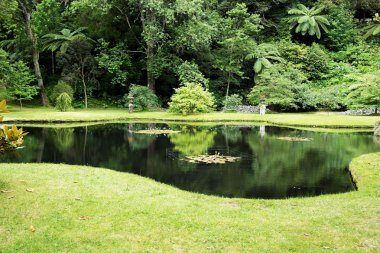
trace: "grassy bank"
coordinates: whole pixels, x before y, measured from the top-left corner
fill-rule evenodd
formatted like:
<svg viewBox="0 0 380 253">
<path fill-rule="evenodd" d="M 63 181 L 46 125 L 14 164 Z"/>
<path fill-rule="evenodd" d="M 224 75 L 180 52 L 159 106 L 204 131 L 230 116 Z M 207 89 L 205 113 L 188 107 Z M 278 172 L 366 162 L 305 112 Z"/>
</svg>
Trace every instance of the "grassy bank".
<svg viewBox="0 0 380 253">
<path fill-rule="evenodd" d="M 49 123 L 72 122 L 90 122 L 103 121 L 132 120 L 169 121 L 206 122 L 260 122 L 270 124 L 291 126 L 304 127 L 318 127 L 341 128 L 372 128 L 376 122 L 380 120 L 380 116 L 356 116 L 338 115 L 331 113 L 292 113 L 270 114 L 263 116 L 257 114 L 225 113 L 218 112 L 206 114 L 201 114 L 185 116 L 163 112 L 145 112 L 129 114 L 126 109 L 98 109 L 78 110 L 71 112 L 59 112 L 50 108 L 26 108 L 22 110 L 12 108 L 10 113 L 5 115 L 5 121 L 10 122 Z"/>
<path fill-rule="evenodd" d="M 341 194 L 283 200 L 262 200 L 228 199 L 201 195 L 183 191 L 134 175 L 97 168 L 75 166 L 44 164 L 0 164 L 0 233 L 0 252 L 118 252 L 122 251 L 205 252 L 373 252 L 379 251 L 380 243 L 379 219 L 380 213 L 380 153 L 364 155 L 351 162 L 351 169 L 360 191 Z"/>
</svg>

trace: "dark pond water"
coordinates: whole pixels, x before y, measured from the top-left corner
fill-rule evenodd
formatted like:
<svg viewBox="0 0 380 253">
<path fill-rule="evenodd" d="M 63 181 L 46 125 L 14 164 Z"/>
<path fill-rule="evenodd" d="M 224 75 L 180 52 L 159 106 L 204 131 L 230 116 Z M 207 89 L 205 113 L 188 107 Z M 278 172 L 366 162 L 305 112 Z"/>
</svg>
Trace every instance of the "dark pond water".
<svg viewBox="0 0 380 253">
<path fill-rule="evenodd" d="M 14 153 L 0 157 L 0 162 L 33 162 L 62 163 L 109 168 L 115 170 L 129 172 L 147 177 L 185 190 L 207 194 L 231 197 L 254 198 L 284 198 L 298 196 L 310 196 L 351 191 L 355 189 L 347 168 L 352 158 L 365 153 L 379 151 L 380 147 L 375 142 L 371 133 L 322 133 L 267 126 L 196 126 L 169 124 L 147 124 L 127 123 L 125 124 L 109 124 L 71 128 L 26 128 L 31 133 L 26 137 L 25 148 Z M 185 157 L 217 153 L 241 158 L 238 161 L 224 164 L 190 163 Z M 151 135 L 138 133 L 134 131 L 153 128 L 158 129 L 173 129 L 181 132 L 165 135 Z M 278 139 L 282 137 L 310 138 L 310 141 L 297 142 Z"/>
</svg>

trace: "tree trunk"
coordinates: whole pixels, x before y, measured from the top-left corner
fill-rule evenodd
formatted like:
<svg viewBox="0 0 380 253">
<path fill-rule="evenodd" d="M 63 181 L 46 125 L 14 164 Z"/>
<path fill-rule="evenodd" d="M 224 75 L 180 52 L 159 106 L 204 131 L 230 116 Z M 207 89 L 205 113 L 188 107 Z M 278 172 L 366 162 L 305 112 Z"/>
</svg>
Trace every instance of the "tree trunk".
<svg viewBox="0 0 380 253">
<path fill-rule="evenodd" d="M 226 100 L 229 95 L 230 82 L 231 78 L 231 73 L 228 74 L 227 86 L 226 95 Z"/>
<path fill-rule="evenodd" d="M 83 87 L 85 99 L 85 108 L 87 109 L 88 107 L 87 92 L 85 79 L 84 70 L 84 65 L 82 64 L 81 70 L 81 74 Z"/>
<path fill-rule="evenodd" d="M 54 53 L 52 50 L 51 54 L 52 62 L 51 61 L 52 65 L 52 74 L 56 73 L 55 72 L 55 60 Z"/>
<path fill-rule="evenodd" d="M 28 11 L 27 7 L 20 0 L 19 3 L 22 9 L 25 19 L 26 29 L 27 35 L 32 45 L 32 54 L 34 70 L 37 79 L 38 85 L 40 89 L 40 93 L 43 106 L 49 106 L 49 102 L 46 93 L 41 73 L 39 62 L 39 52 L 37 46 L 37 40 L 33 32 L 31 25 L 31 11 Z"/>
<path fill-rule="evenodd" d="M 21 111 L 23 107 L 22 104 L 22 100 L 21 99 L 19 100 L 20 104 L 20 109 Z"/>
<path fill-rule="evenodd" d="M 228 76 L 227 83 L 227 87 L 225 101 L 225 103 L 227 99 L 229 94 L 230 84 L 231 73 L 229 73 Z M 226 105 L 224 105 L 223 110 L 224 111 L 226 111 L 227 107 L 226 109 Z"/>
<path fill-rule="evenodd" d="M 147 58 L 147 87 L 152 90 L 155 91 L 156 87 L 155 80 L 156 82 L 154 75 L 151 70 L 151 66 L 153 61 L 154 54 L 154 50 L 153 47 L 148 45 L 146 52 Z"/>
<path fill-rule="evenodd" d="M 146 55 L 146 59 L 147 63 L 146 65 L 147 69 L 147 87 L 152 90 L 155 91 L 156 88 L 154 75 L 151 71 L 151 67 L 153 62 L 154 54 L 154 46 L 155 45 L 148 41 L 146 47 L 144 47 Z M 143 9 L 142 2 L 139 3 L 140 14 L 140 18 L 142 25 L 143 31 L 145 31 L 147 26 L 155 23 L 155 14 L 148 11 L 144 11 Z"/>
</svg>

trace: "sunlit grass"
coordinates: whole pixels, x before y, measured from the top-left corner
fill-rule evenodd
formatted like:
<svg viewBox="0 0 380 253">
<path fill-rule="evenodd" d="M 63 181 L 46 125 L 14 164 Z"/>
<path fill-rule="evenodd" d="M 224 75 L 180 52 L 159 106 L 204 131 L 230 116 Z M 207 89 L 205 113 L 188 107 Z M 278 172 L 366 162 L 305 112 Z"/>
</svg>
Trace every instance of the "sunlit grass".
<svg viewBox="0 0 380 253">
<path fill-rule="evenodd" d="M 22 110 L 13 108 L 11 113 L 5 115 L 5 121 L 19 121 L 39 123 L 76 122 L 112 121 L 129 120 L 172 121 L 213 122 L 259 122 L 278 125 L 305 127 L 311 127 L 350 128 L 372 128 L 376 122 L 380 120 L 380 116 L 357 116 L 339 115 L 332 113 L 291 113 L 269 114 L 262 116 L 255 114 L 231 113 L 214 112 L 214 113 L 190 115 L 186 116 L 164 112 L 138 112 L 130 114 L 124 109 L 90 109 L 86 110 L 82 109 L 69 112 L 59 112 L 52 108 L 26 108 Z"/>
<path fill-rule="evenodd" d="M 380 153 L 359 157 L 352 162 L 351 169 L 360 191 L 307 198 L 297 198 L 285 200 L 263 200 L 231 199 L 201 195 L 184 191 L 134 175 L 104 169 L 76 166 L 44 164 L 0 164 L 0 188 L 6 192 L 0 194 L 0 252 L 158 252 L 295 252 L 376 252 L 380 246 L 379 216 L 380 212 Z"/>
</svg>

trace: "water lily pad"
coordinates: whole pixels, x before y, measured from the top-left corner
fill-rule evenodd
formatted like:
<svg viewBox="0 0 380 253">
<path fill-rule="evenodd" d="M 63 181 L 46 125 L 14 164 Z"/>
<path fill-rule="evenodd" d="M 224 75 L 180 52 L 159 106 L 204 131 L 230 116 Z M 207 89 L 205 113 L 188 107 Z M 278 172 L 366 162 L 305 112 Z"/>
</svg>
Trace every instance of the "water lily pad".
<svg viewBox="0 0 380 253">
<path fill-rule="evenodd" d="M 168 134 L 179 133 L 180 131 L 171 130 L 167 129 L 148 129 L 146 130 L 141 130 L 135 131 L 131 131 L 132 133 L 143 134 L 151 134 L 155 135 Z"/>
<path fill-rule="evenodd" d="M 217 153 L 218 154 L 211 155 L 207 155 L 191 156 L 187 156 L 181 159 L 181 160 L 186 161 L 190 163 L 196 163 L 215 164 L 224 164 L 228 163 L 235 162 L 241 159 L 240 157 L 227 156 L 221 155 Z"/>
<path fill-rule="evenodd" d="M 276 139 L 287 141 L 296 142 L 303 142 L 310 141 L 314 140 L 312 138 L 298 137 L 280 137 Z"/>
</svg>

